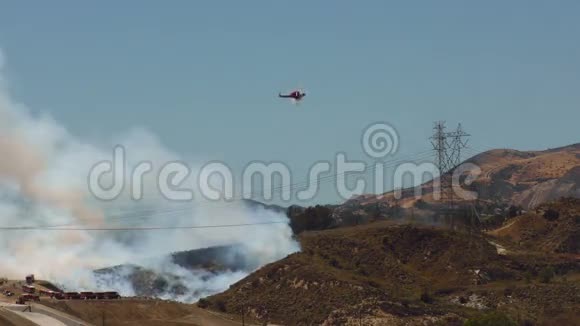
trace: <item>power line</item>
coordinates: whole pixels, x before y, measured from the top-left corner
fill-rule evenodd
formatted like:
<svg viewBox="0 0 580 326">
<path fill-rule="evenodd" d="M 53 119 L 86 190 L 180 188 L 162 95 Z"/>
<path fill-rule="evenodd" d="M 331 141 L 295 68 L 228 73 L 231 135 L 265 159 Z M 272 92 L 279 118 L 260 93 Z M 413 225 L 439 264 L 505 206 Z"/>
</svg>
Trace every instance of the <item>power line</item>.
<svg viewBox="0 0 580 326">
<path fill-rule="evenodd" d="M 454 200 L 454 193 L 452 177 L 449 173 L 461 163 L 461 152 L 467 145 L 467 141 L 462 139 L 470 135 L 464 132 L 460 123 L 455 131 L 449 132 L 446 131 L 445 121 L 438 121 L 434 123 L 434 132 L 432 137 L 430 137 L 436 156 L 437 165 L 439 172 L 439 183 L 441 200 L 447 205 L 447 215 L 453 220 Z M 452 228 L 454 221 L 451 219 Z"/>
<path fill-rule="evenodd" d="M 199 229 L 220 228 L 239 227 L 263 225 L 278 224 L 287 224 L 289 221 L 269 221 L 265 222 L 247 223 L 233 224 L 211 225 L 189 226 L 179 226 L 135 227 L 49 227 L 27 226 L 0 227 L 0 231 L 9 231 L 32 230 L 67 231 L 113 231 L 154 230 L 192 229 Z"/>
</svg>

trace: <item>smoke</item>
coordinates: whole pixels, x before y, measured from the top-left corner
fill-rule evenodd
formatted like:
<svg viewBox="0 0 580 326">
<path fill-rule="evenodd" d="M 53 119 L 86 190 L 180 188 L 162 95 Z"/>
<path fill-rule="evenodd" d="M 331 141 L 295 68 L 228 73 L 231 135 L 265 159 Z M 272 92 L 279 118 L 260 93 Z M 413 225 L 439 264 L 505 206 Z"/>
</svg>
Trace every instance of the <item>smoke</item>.
<svg viewBox="0 0 580 326">
<path fill-rule="evenodd" d="M 34 112 L 17 102 L 10 96 L 3 72 L 5 59 L 0 51 L 0 185 L 0 276 L 18 280 L 33 272 L 38 279 L 50 280 L 71 291 L 118 291 L 123 295 L 147 294 L 190 302 L 204 296 L 224 290 L 256 268 L 299 250 L 288 224 L 276 224 L 204 229 L 177 229 L 137 231 L 101 231 L 81 230 L 85 227 L 177 226 L 235 224 L 248 224 L 287 219 L 283 214 L 238 202 L 228 203 L 203 202 L 199 195 L 194 202 L 174 203 L 159 196 L 155 177 L 163 164 L 173 161 L 186 161 L 184 157 L 167 149 L 156 136 L 139 127 L 105 140 L 80 139 L 71 134 L 47 114 Z M 149 161 L 154 169 L 144 177 L 144 199 L 138 202 L 132 200 L 128 188 L 115 200 L 107 202 L 101 201 L 92 196 L 88 188 L 87 179 L 90 168 L 102 160 L 111 160 L 114 145 L 122 145 L 126 153 L 126 166 L 129 172 L 138 162 Z M 233 265 L 212 270 L 194 266 L 180 266 L 171 259 L 170 253 L 212 246 L 230 246 L 228 251 L 220 254 L 227 260 L 229 255 L 242 256 L 243 266 Z M 136 272 L 150 274 L 154 284 L 135 282 Z M 54 230 L 54 226 L 77 226 L 75 230 Z M 110 266 L 120 266 L 103 274 L 93 272 Z M 193 184 L 192 176 L 197 175 L 194 163 L 187 184 Z M 107 176 L 103 181 L 105 185 L 113 180 Z M 11 227 L 33 227 L 18 229 L 5 229 Z M 124 181 L 129 182 L 129 173 Z"/>
</svg>

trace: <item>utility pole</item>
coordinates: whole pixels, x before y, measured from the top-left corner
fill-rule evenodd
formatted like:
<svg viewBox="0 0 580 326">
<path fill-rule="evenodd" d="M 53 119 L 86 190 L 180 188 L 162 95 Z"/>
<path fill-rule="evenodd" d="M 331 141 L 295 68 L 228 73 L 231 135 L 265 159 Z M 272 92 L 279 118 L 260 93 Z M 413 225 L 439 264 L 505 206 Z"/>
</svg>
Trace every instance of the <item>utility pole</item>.
<svg viewBox="0 0 580 326">
<path fill-rule="evenodd" d="M 105 310 L 103 310 L 102 313 L 102 326 L 105 326 Z"/>
<path fill-rule="evenodd" d="M 457 130 L 450 132 L 446 131 L 445 121 L 438 121 L 434 123 L 434 130 L 433 135 L 430 139 L 436 155 L 436 162 L 439 173 L 439 178 L 440 196 L 442 201 L 446 206 L 446 214 L 444 214 L 449 220 L 452 228 L 454 228 L 453 213 L 455 207 L 452 174 L 453 169 L 457 167 L 461 162 L 461 150 L 467 146 L 467 141 L 462 139 L 470 135 L 463 131 L 461 124 L 458 124 Z"/>
</svg>

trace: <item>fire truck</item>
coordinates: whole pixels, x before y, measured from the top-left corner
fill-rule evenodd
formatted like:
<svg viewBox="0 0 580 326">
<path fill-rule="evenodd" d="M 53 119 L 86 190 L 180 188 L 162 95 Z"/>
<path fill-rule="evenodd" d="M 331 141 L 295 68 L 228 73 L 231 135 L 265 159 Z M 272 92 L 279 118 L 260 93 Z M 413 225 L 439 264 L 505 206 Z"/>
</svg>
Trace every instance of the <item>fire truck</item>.
<svg viewBox="0 0 580 326">
<path fill-rule="evenodd" d="M 30 285 L 22 285 L 22 291 L 28 293 L 32 294 L 35 293 L 35 287 Z"/>
<path fill-rule="evenodd" d="M 27 275 L 25 279 L 27 284 L 31 284 L 35 282 L 35 279 L 33 274 L 29 274 L 31 275 Z"/>
<path fill-rule="evenodd" d="M 97 299 L 97 295 L 95 293 L 91 292 L 80 292 L 80 298 L 86 300 L 93 299 Z"/>
</svg>

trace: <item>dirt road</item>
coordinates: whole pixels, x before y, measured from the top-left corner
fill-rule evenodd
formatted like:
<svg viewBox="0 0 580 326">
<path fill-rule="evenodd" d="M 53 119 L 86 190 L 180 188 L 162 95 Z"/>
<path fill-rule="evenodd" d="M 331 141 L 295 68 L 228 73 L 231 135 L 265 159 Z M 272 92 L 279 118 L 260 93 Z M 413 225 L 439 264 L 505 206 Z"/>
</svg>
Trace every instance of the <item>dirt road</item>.
<svg viewBox="0 0 580 326">
<path fill-rule="evenodd" d="M 1 315 L 10 325 L 19 326 L 87 326 L 91 326 L 91 324 L 84 322 L 66 314 L 46 307 L 42 305 L 38 304 L 24 305 L 0 302 L 0 307 Z"/>
</svg>

